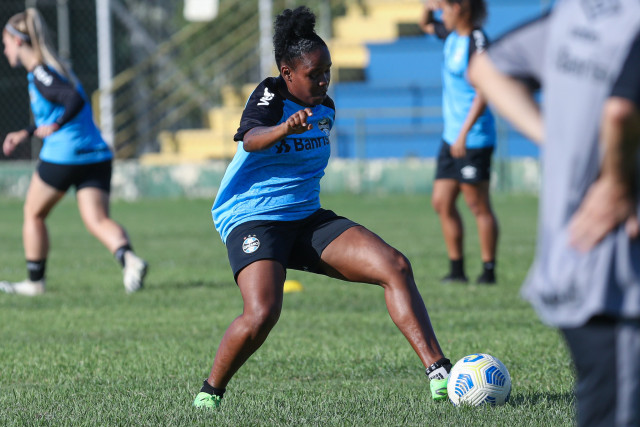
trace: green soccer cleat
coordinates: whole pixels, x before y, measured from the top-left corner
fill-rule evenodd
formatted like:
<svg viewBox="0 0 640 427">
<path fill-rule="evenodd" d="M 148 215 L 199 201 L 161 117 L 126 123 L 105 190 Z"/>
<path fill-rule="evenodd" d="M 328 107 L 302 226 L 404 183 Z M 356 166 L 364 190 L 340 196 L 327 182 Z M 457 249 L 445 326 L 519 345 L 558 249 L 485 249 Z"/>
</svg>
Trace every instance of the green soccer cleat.
<svg viewBox="0 0 640 427">
<path fill-rule="evenodd" d="M 212 395 L 205 392 L 199 392 L 194 401 L 193 406 L 197 408 L 204 408 L 213 410 L 218 408 L 221 403 L 221 397 L 216 395 Z"/>
<path fill-rule="evenodd" d="M 430 388 L 432 397 L 434 401 L 444 400 L 448 398 L 447 387 L 448 382 L 448 378 L 444 379 L 430 379 Z"/>
</svg>

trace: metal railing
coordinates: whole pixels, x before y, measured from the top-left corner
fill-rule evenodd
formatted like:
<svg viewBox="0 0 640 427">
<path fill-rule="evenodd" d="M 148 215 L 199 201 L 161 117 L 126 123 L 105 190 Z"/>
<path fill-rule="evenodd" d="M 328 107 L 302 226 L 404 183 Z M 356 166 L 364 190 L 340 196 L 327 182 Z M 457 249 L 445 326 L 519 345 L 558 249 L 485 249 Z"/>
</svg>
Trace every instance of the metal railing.
<svg viewBox="0 0 640 427">
<path fill-rule="evenodd" d="M 163 131 L 190 127 L 205 128 L 208 109 L 222 104 L 221 89 L 226 85 L 240 87 L 247 82 L 256 81 L 266 76 L 260 76 L 258 0 L 220 0 L 218 17 L 213 21 L 206 23 L 187 23 L 169 39 L 155 46 L 151 54 L 132 67 L 116 75 L 112 82 L 110 93 L 113 98 L 113 145 L 119 158 L 134 157 L 145 151 L 154 151 L 157 147 L 157 135 Z M 307 3 L 301 0 L 274 0 L 273 12 Z M 332 10 L 344 9 L 345 0 L 324 0 L 309 6 L 313 9 L 328 4 Z M 120 20 L 133 19 L 120 9 L 115 11 Z M 94 108 L 99 109 L 98 94 L 94 94 Z M 101 116 L 96 110 L 96 117 Z"/>
</svg>

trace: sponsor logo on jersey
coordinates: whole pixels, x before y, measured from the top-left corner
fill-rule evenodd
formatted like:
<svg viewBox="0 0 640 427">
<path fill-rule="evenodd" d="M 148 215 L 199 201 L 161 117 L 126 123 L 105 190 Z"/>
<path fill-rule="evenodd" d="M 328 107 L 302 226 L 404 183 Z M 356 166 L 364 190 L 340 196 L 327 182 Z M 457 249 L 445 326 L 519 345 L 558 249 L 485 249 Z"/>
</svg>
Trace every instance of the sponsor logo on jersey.
<svg viewBox="0 0 640 427">
<path fill-rule="evenodd" d="M 574 54 L 568 47 L 561 47 L 557 53 L 555 64 L 557 69 L 564 73 L 569 74 L 581 79 L 584 78 L 600 82 L 607 81 L 610 77 L 610 70 L 607 64 L 607 58 L 601 58 L 583 57 L 578 54 Z"/>
<path fill-rule="evenodd" d="M 265 87 L 263 96 L 260 98 L 260 102 L 256 105 L 261 106 L 268 106 L 270 101 L 274 98 L 275 95 L 268 90 L 269 89 Z"/>
<path fill-rule="evenodd" d="M 245 237 L 242 245 L 242 249 L 244 253 L 250 254 L 255 252 L 259 249 L 260 245 L 260 241 L 254 236 L 256 235 L 250 235 L 247 237 Z"/>
<path fill-rule="evenodd" d="M 38 66 L 34 69 L 33 73 L 36 79 L 44 85 L 46 86 L 50 86 L 53 82 L 53 76 L 48 73 L 42 66 Z"/>
<path fill-rule="evenodd" d="M 330 122 L 328 118 L 323 118 L 318 122 L 318 126 L 319 130 L 323 132 L 325 135 L 329 136 L 330 132 Z"/>
<path fill-rule="evenodd" d="M 279 154 L 285 152 L 283 153 L 287 153 L 291 150 L 291 146 L 285 141 L 287 140 L 281 140 L 280 143 L 275 146 L 276 148 L 276 152 Z"/>
<path fill-rule="evenodd" d="M 472 179 L 476 178 L 477 174 L 477 168 L 473 166 L 469 165 L 468 165 L 464 167 L 460 171 L 463 178 L 464 179 Z"/>
<path fill-rule="evenodd" d="M 299 152 L 307 150 L 311 150 L 323 147 L 330 144 L 330 141 L 328 137 L 320 137 L 316 138 L 291 138 L 287 140 L 282 140 L 277 144 L 275 146 L 276 150 L 276 154 L 289 153 L 292 149 L 292 147 L 295 152 Z"/>
</svg>

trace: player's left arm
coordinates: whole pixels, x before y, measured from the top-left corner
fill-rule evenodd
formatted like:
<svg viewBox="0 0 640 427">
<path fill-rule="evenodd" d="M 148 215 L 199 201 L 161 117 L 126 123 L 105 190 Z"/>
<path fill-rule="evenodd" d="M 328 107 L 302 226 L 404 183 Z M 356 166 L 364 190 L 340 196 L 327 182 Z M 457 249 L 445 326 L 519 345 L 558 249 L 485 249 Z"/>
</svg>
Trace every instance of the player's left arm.
<svg viewBox="0 0 640 427">
<path fill-rule="evenodd" d="M 72 83 L 64 80 L 44 66 L 38 66 L 34 72 L 34 84 L 43 97 L 52 102 L 64 106 L 64 113 L 59 117 L 53 123 L 41 125 L 34 131 L 34 135 L 40 138 L 48 136 L 59 129 L 74 118 L 82 109 L 86 102 Z"/>
<path fill-rule="evenodd" d="M 451 152 L 452 156 L 457 158 L 466 156 L 466 140 L 468 133 L 477 120 L 483 113 L 487 104 L 483 96 L 479 93 L 477 93 L 473 100 L 473 101 L 466 118 L 462 125 L 461 129 L 455 142 L 451 147 Z"/>
<path fill-rule="evenodd" d="M 482 94 L 477 91 L 466 117 L 462 125 L 457 138 L 451 148 L 451 153 L 453 157 L 463 157 L 466 153 L 466 139 L 469 132 L 478 119 L 483 113 L 487 105 L 487 101 Z M 477 29 L 471 32 L 469 40 L 469 63 L 476 54 L 484 52 L 488 44 L 485 34 L 481 30 Z"/>
<path fill-rule="evenodd" d="M 603 153 L 603 158 L 599 177 L 590 187 L 580 207 L 572 219 L 570 228 L 572 244 L 578 249 L 584 251 L 590 250 L 618 225 L 626 221 L 626 228 L 631 238 L 636 238 L 639 233 L 638 217 L 635 211 L 638 180 L 638 157 L 640 149 L 640 33 L 638 33 L 612 91 L 603 108 L 601 126 L 600 143 Z"/>
</svg>

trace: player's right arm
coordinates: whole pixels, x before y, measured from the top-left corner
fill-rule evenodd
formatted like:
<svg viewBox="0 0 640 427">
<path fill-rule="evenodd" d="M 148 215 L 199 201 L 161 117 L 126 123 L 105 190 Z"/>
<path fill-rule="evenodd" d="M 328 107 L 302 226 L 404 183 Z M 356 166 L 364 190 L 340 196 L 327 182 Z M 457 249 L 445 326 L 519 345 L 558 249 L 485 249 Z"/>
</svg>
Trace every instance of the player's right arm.
<svg viewBox="0 0 640 427">
<path fill-rule="evenodd" d="M 425 34 L 435 35 L 441 39 L 445 39 L 449 33 L 442 22 L 435 19 L 434 12 L 441 9 L 440 0 L 427 0 L 424 5 L 424 9 L 420 19 L 419 26 Z"/>
<path fill-rule="evenodd" d="M 277 78 L 268 78 L 258 85 L 249 98 L 243 112 L 238 130 L 234 137 L 234 141 L 242 141 L 244 151 L 253 152 L 268 149 L 288 136 L 294 134 L 301 134 L 311 129 L 312 125 L 306 119 L 312 115 L 312 109 L 304 108 L 292 114 L 285 119 L 284 100 L 281 90 L 285 84 L 281 77 Z"/>
<path fill-rule="evenodd" d="M 307 118 L 313 115 L 310 107 L 296 112 L 285 121 L 275 126 L 268 127 L 264 126 L 255 127 L 245 133 L 243 141 L 243 147 L 245 151 L 250 152 L 263 150 L 269 148 L 287 136 L 294 134 L 300 134 L 312 129 L 313 126 L 307 122 Z"/>
<path fill-rule="evenodd" d="M 43 139 L 55 132 L 78 115 L 85 105 L 85 101 L 72 82 L 64 80 L 46 66 L 42 65 L 38 65 L 33 71 L 34 79 L 34 85 L 43 97 L 52 103 L 63 106 L 63 112 L 54 122 L 41 124 L 34 132 L 34 135 Z"/>
<path fill-rule="evenodd" d="M 3 152 L 5 156 L 11 155 L 17 146 L 26 140 L 31 134 L 30 130 L 26 129 L 24 129 L 17 131 L 8 133 L 4 140 L 3 145 Z"/>
</svg>

